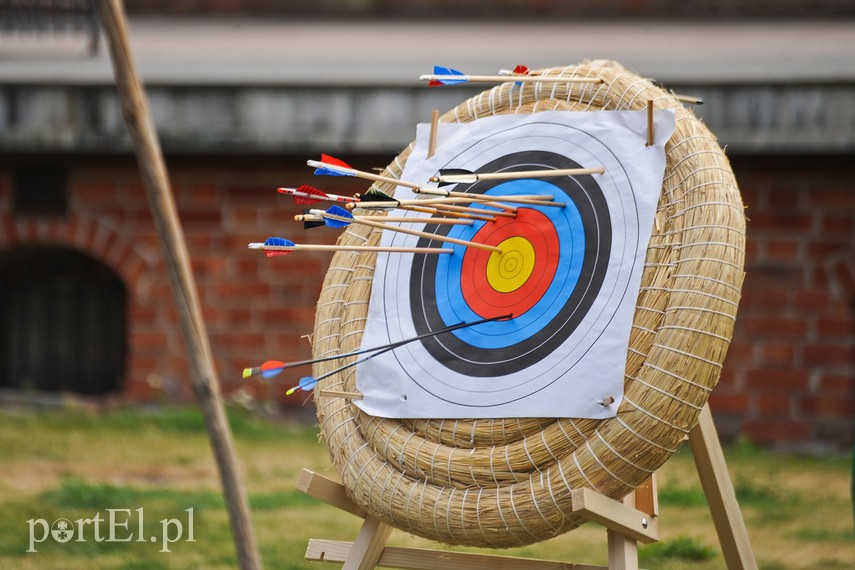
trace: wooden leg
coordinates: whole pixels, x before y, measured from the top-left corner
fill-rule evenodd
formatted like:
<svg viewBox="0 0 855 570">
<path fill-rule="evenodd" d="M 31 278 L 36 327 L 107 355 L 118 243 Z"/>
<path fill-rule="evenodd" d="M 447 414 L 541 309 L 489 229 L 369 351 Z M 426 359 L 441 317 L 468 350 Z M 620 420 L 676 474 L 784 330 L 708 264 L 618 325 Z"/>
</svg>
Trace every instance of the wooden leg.
<svg viewBox="0 0 855 570">
<path fill-rule="evenodd" d="M 608 564 L 609 570 L 638 570 L 637 542 L 613 530 L 607 530 L 608 544 Z"/>
<path fill-rule="evenodd" d="M 392 527 L 373 516 L 367 516 L 344 563 L 342 570 L 373 570 L 377 565 L 392 529 Z"/>
<path fill-rule="evenodd" d="M 728 570 L 744 569 L 749 570 L 757 570 L 757 565 L 735 494 L 709 407 L 706 404 L 701 413 L 698 425 L 689 433 L 689 441 L 701 483 L 708 503 Z"/>
</svg>

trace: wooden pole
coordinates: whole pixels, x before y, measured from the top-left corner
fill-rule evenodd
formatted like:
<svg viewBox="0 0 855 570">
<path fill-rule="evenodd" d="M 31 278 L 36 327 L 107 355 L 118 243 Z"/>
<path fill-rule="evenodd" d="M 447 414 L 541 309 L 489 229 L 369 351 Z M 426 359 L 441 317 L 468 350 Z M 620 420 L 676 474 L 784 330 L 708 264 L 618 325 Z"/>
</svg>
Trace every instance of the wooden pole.
<svg viewBox="0 0 855 570">
<path fill-rule="evenodd" d="M 182 334 L 190 361 L 192 387 L 202 411 L 220 475 L 240 567 L 245 570 L 262 568 L 250 521 L 248 503 L 239 475 L 233 442 L 224 409 L 210 345 L 202 315 L 188 252 L 162 154 L 142 84 L 136 72 L 128 40 L 125 12 L 121 0 L 99 0 L 101 16 L 109 46 L 118 92 L 157 230 L 161 240 L 179 318 Z"/>
<path fill-rule="evenodd" d="M 757 564 L 726 465 L 709 406 L 707 403 L 700 413 L 698 424 L 689 432 L 689 440 L 702 487 L 705 494 L 728 570 L 757 570 Z"/>
</svg>

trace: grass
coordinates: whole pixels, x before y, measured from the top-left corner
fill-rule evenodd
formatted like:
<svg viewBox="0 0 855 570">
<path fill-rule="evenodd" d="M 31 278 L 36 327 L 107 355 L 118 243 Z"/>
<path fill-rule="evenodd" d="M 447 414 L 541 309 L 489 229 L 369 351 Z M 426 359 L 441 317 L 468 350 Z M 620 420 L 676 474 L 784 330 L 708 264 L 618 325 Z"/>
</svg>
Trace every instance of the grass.
<svg viewBox="0 0 855 570">
<path fill-rule="evenodd" d="M 194 409 L 163 409 L 155 410 L 126 410 L 97 414 L 65 409 L 44 413 L 9 411 L 0 415 L 0 568 L 113 569 L 236 568 L 236 558 L 225 508 L 201 415 Z M 743 442 L 726 450 L 728 465 L 759 566 L 763 569 L 855 568 L 855 544 L 850 488 L 851 456 L 816 458 L 768 453 Z M 295 491 L 295 482 L 303 467 L 334 477 L 325 451 L 312 425 L 269 421 L 232 409 L 229 415 L 253 516 L 253 525 L 265 568 L 304 569 L 325 567 L 302 560 L 308 538 L 352 540 L 359 528 L 359 520 Z M 689 450 L 681 450 L 659 471 L 660 542 L 638 548 L 642 566 L 660 569 L 720 569 L 725 565 Z M 591 523 L 548 542 L 507 551 L 499 554 L 598 564 L 607 562 L 605 532 Z M 49 538 L 30 547 L 30 524 L 37 538 L 43 531 L 39 518 L 47 525 L 65 518 L 79 531 L 73 540 L 64 544 Z M 392 534 L 391 544 L 435 548 L 433 543 L 398 532 Z M 101 535 L 110 533 L 109 516 L 114 517 L 114 538 L 129 538 L 127 542 L 95 540 L 96 517 Z M 164 544 L 164 536 L 175 538 L 180 524 L 183 538 Z M 193 541 L 187 541 L 192 514 Z"/>
</svg>

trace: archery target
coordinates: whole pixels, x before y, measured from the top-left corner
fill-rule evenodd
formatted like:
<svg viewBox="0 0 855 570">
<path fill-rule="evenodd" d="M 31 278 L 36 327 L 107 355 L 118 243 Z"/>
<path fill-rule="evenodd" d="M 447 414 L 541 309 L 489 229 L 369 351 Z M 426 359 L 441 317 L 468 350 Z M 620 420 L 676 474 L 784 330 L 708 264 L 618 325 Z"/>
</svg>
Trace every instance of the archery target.
<svg viewBox="0 0 855 570">
<path fill-rule="evenodd" d="M 314 394 L 320 429 L 347 495 L 374 517 L 405 532 L 444 543 L 496 548 L 517 547 L 555 537 L 587 521 L 573 508 L 571 491 L 587 488 L 618 501 L 664 463 L 690 432 L 719 376 L 736 317 L 744 263 L 745 221 L 738 187 L 716 137 L 670 94 L 612 61 L 599 61 L 538 71 L 543 75 L 602 78 L 600 85 L 499 85 L 459 104 L 440 118 L 435 156 L 427 158 L 425 142 L 429 129 L 420 127 L 416 141 L 398 155 L 383 174 L 423 183 L 475 142 L 523 124 L 511 121 L 492 129 L 458 127 L 509 115 L 538 115 L 536 121 L 557 123 L 544 109 L 593 115 L 588 122 L 568 121 L 564 131 L 583 130 L 612 152 L 637 190 L 656 183 L 645 179 L 638 160 L 664 146 L 667 160 L 658 203 L 659 222 L 651 233 L 638 293 L 630 344 L 603 355 L 603 369 L 618 359 L 625 368 L 624 396 L 615 417 L 579 421 L 572 411 L 554 420 L 532 417 L 542 412 L 533 404 L 523 419 L 503 420 L 504 406 L 482 419 L 444 419 L 462 408 L 451 402 L 439 407 L 433 420 L 382 419 L 371 414 L 377 394 L 413 400 L 419 388 L 401 382 L 395 367 L 347 369 L 321 381 Z M 395 320 L 410 314 L 410 267 L 388 274 L 389 261 L 376 254 L 341 251 L 333 257 L 318 303 L 313 349 L 317 358 L 370 346 L 364 337 L 370 332 L 374 341 L 398 340 L 416 328 Z M 479 315 L 494 306 L 535 307 L 526 297 L 538 295 L 536 287 L 516 298 L 507 296 L 557 268 L 557 262 L 530 263 L 541 244 L 530 230 L 516 235 L 475 235 L 502 242 L 515 254 L 502 260 L 469 256 L 460 266 L 463 273 L 485 266 L 485 277 L 461 288 L 467 305 Z M 602 109 L 643 109 L 654 100 L 655 145 L 646 148 L 636 114 L 610 117 L 618 136 L 609 140 L 600 128 Z M 343 245 L 373 245 L 393 239 L 392 234 L 353 224 L 340 238 Z M 521 403 L 538 400 L 546 393 L 561 405 L 580 399 L 574 383 L 583 358 L 562 392 L 550 392 L 562 379 Z M 509 149 L 507 155 L 522 151 L 553 152 L 588 167 L 584 153 L 539 147 Z M 365 391 L 371 406 L 340 396 L 341 392 Z M 418 356 L 425 367 L 444 367 L 423 347 Z M 604 177 L 596 179 L 612 214 L 616 212 Z M 409 197 L 390 182 L 374 186 L 399 198 Z M 315 364 L 315 375 L 333 371 L 339 363 Z M 615 238 L 625 223 L 613 215 L 610 220 Z M 472 160 L 474 170 L 504 155 Z M 643 189 L 638 202 L 642 227 L 645 197 Z M 608 269 L 600 293 L 612 289 Z M 588 367 L 588 374 L 599 379 L 604 371 Z M 483 297 L 488 283 L 498 297 Z M 426 228 L 429 220 L 420 220 L 409 227 Z M 590 350 L 598 350 L 607 330 Z M 376 302 L 382 292 L 390 305 Z M 553 233 L 541 232 L 547 244 Z M 635 296 L 632 284 L 625 296 Z M 560 243 L 568 238 L 556 231 Z M 596 302 L 587 312 L 595 315 Z"/>
<path fill-rule="evenodd" d="M 452 254 L 416 255 L 380 254 L 378 258 L 363 346 L 375 346 L 425 334 L 456 324 L 509 315 L 503 319 L 424 338 L 358 366 L 356 378 L 364 399 L 357 405 L 373 415 L 388 417 L 608 417 L 615 410 L 599 403 L 610 398 L 619 403 L 622 387 L 624 362 L 610 355 L 625 353 L 637 289 L 664 165 L 662 148 L 644 154 L 644 130 L 605 128 L 590 121 L 591 113 L 541 113 L 522 120 L 518 117 L 493 117 L 461 126 L 431 159 L 419 159 L 419 140 L 401 178 L 423 184 L 440 169 L 453 168 L 482 173 L 603 167 L 603 174 L 480 181 L 452 186 L 454 191 L 496 197 L 526 195 L 549 196 L 554 205 L 513 204 L 517 216 L 454 226 L 431 224 L 430 216 L 414 213 L 412 225 L 432 234 L 501 248 L 498 253 L 436 239 L 384 231 L 384 245 L 451 248 Z M 645 157 L 652 163 L 653 176 L 637 176 Z M 479 201 L 471 205 L 489 215 L 501 210 Z M 622 149 L 630 138 L 638 144 L 629 155 Z M 618 127 L 638 119 L 621 117 Z"/>
</svg>

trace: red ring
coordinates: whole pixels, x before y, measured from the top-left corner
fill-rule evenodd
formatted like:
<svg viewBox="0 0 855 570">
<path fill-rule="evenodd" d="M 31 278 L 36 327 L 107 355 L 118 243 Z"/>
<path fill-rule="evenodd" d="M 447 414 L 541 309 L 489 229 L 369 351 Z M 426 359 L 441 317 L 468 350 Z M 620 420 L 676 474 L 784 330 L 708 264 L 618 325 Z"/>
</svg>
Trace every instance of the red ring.
<svg viewBox="0 0 855 570">
<path fill-rule="evenodd" d="M 461 272 L 461 288 L 463 297 L 469 308 L 477 314 L 485 318 L 501 313 L 510 313 L 516 318 L 529 310 L 542 298 L 551 284 L 557 269 L 560 250 L 559 239 L 554 227 L 547 216 L 537 210 L 520 207 L 515 218 L 499 218 L 494 222 L 487 223 L 473 236 L 472 241 L 496 246 L 511 237 L 522 237 L 530 242 L 535 252 L 535 262 L 533 271 L 525 283 L 516 290 L 505 293 L 494 290 L 487 278 L 487 264 L 492 252 L 468 247 L 462 261 Z"/>
</svg>

